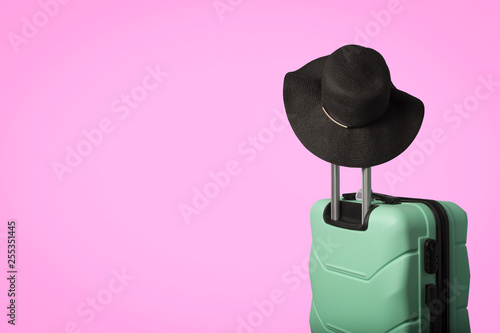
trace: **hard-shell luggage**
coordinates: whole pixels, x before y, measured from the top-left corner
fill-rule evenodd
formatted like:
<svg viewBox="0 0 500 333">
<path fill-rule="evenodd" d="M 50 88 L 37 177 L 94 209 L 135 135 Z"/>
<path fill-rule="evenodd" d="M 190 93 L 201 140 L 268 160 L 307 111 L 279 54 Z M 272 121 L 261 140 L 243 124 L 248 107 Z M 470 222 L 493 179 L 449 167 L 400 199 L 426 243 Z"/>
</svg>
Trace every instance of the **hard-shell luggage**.
<svg viewBox="0 0 500 333">
<path fill-rule="evenodd" d="M 310 274 L 313 296 L 310 319 L 312 333 L 331 332 L 359 333 L 398 332 L 462 333 L 470 332 L 467 306 L 470 276 L 466 244 L 467 214 L 453 202 L 393 197 L 371 193 L 371 168 L 362 169 L 363 177 L 362 201 L 354 193 L 346 194 L 340 200 L 339 185 L 339 167 L 332 164 L 332 199 L 318 200 L 311 209 L 312 245 L 310 261 Z"/>
</svg>

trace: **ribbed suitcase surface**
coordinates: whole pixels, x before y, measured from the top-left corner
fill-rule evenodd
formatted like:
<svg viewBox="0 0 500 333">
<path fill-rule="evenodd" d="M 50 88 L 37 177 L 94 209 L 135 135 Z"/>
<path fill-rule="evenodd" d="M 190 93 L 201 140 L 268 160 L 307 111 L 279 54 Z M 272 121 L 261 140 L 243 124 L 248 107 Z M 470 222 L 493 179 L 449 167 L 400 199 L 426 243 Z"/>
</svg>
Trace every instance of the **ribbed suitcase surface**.
<svg viewBox="0 0 500 333">
<path fill-rule="evenodd" d="M 311 223 L 313 239 L 310 262 L 310 274 L 313 297 L 310 318 L 311 331 L 315 333 L 328 332 L 365 333 L 392 332 L 425 332 L 438 333 L 431 312 L 438 313 L 448 306 L 448 332 L 456 333 L 470 332 L 467 308 L 470 276 L 466 245 L 467 217 L 462 209 L 450 202 L 440 202 L 446 212 L 449 222 L 449 278 L 444 281 L 444 298 L 432 301 L 432 287 L 437 284 L 435 261 L 442 260 L 442 254 L 433 253 L 432 243 L 437 237 L 435 213 L 424 203 L 414 202 L 405 202 L 397 204 L 374 203 L 378 205 L 369 213 L 367 230 L 352 230 L 325 223 L 324 212 L 331 200 L 325 199 L 315 203 L 311 210 Z"/>
</svg>

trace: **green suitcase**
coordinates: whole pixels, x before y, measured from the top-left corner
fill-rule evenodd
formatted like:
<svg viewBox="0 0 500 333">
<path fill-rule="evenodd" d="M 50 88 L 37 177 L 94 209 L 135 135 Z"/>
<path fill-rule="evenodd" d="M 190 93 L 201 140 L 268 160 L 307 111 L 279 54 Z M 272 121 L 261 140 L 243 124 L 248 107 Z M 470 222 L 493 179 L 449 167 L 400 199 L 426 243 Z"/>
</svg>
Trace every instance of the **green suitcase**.
<svg viewBox="0 0 500 333">
<path fill-rule="evenodd" d="M 371 193 L 371 168 L 363 169 L 363 198 L 356 198 L 354 194 L 345 194 L 339 201 L 339 167 L 332 165 L 332 200 L 327 199 L 316 201 L 311 210 L 312 247 L 309 267 L 313 297 L 310 318 L 310 324 L 312 333 L 329 332 L 364 333 L 395 332 L 465 333 L 470 332 L 470 328 L 467 308 L 470 276 L 466 245 L 467 217 L 465 212 L 454 203 L 429 200 L 392 197 Z"/>
</svg>

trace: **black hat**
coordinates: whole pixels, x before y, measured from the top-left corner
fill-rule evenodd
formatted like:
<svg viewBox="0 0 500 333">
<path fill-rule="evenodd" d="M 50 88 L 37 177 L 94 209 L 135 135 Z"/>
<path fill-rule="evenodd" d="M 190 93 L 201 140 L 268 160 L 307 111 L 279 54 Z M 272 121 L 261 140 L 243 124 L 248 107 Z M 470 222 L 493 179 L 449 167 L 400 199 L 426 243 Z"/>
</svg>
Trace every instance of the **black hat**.
<svg viewBox="0 0 500 333">
<path fill-rule="evenodd" d="M 412 143 L 420 128 L 424 113 L 424 104 L 418 99 L 395 88 L 391 81 L 389 69 L 383 57 L 375 50 L 357 45 L 347 45 L 338 49 L 330 55 L 315 59 L 296 71 L 287 73 L 284 80 L 284 102 L 288 118 L 294 132 L 305 147 L 316 156 L 330 163 L 348 167 L 370 167 L 389 161 L 403 152 Z"/>
</svg>

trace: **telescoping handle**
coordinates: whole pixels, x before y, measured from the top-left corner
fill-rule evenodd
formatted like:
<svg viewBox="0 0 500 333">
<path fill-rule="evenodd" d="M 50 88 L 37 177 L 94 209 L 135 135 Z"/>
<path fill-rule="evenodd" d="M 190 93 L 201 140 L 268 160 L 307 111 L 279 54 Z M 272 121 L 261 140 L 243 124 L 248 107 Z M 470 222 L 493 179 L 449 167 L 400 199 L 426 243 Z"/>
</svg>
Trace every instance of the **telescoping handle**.
<svg viewBox="0 0 500 333">
<path fill-rule="evenodd" d="M 340 219 L 340 169 L 339 165 L 332 164 L 332 185 L 331 214 L 332 220 L 337 221 Z M 371 168 L 370 167 L 366 168 L 362 168 L 362 221 L 368 212 L 371 206 L 372 199 L 371 178 Z"/>
</svg>

